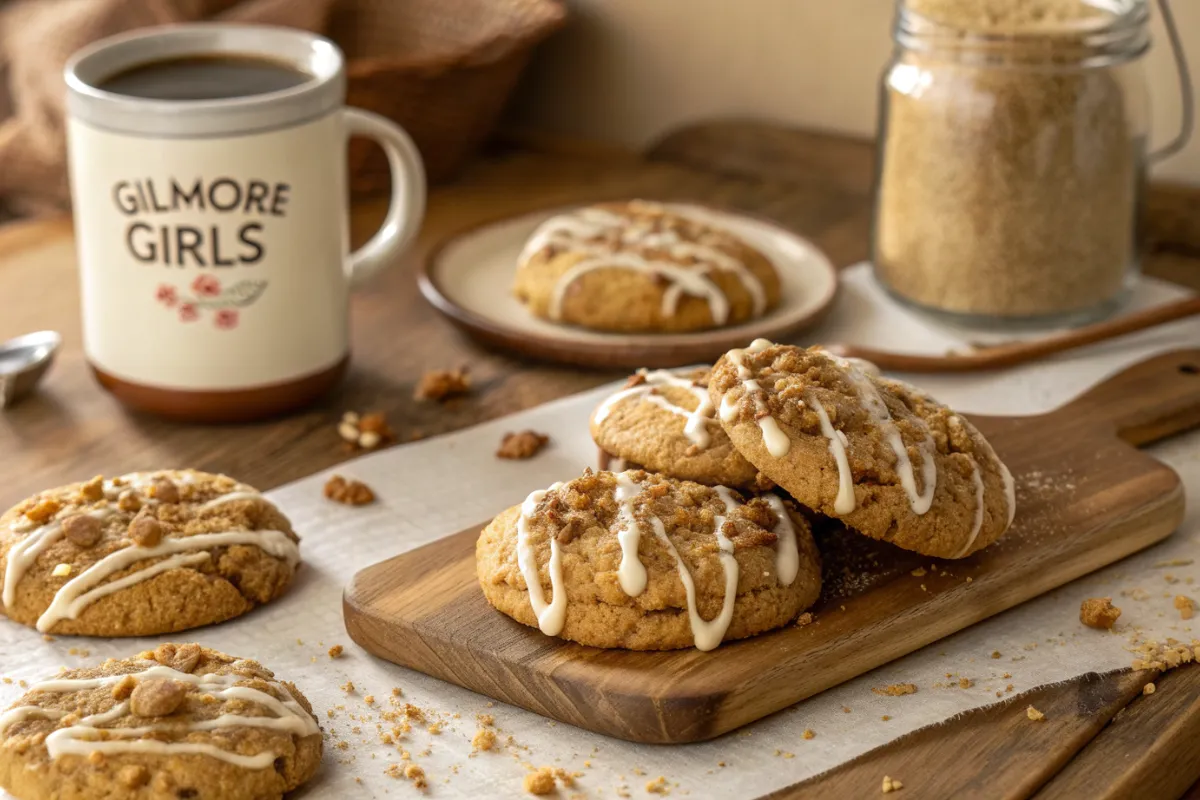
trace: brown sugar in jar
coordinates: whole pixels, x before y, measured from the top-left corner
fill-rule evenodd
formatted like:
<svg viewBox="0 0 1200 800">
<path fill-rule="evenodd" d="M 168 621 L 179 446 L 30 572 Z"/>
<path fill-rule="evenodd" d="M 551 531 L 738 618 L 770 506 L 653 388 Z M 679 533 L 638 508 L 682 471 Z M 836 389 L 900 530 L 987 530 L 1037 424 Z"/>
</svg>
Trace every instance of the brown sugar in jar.
<svg viewBox="0 0 1200 800">
<path fill-rule="evenodd" d="M 1137 60 L 1148 44 L 1143 3 L 1130 1 L 1124 16 L 1099 9 L 1080 0 L 901 0 L 896 30 L 897 51 L 883 78 L 873 255 L 876 276 L 893 295 L 913 305 L 967 322 L 1029 321 L 1078 322 L 1105 314 L 1119 302 L 1138 269 L 1138 220 L 1145 165 L 1146 91 Z"/>
</svg>

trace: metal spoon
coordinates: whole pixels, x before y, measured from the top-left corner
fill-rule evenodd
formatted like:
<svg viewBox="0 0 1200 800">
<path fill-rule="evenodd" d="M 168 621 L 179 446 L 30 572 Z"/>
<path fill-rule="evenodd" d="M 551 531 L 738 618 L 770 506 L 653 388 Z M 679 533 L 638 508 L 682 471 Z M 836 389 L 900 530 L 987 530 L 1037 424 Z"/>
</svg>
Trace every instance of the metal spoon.
<svg viewBox="0 0 1200 800">
<path fill-rule="evenodd" d="M 22 336 L 0 343 L 0 409 L 14 404 L 32 391 L 51 365 L 61 345 L 61 335 L 53 331 L 41 331 Z"/>
</svg>

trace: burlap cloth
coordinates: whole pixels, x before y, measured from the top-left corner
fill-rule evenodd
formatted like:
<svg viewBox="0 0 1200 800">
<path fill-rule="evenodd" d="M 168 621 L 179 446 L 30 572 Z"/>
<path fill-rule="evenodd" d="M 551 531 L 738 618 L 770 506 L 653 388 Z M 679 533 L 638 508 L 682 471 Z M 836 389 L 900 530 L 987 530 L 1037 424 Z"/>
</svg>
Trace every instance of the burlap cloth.
<svg viewBox="0 0 1200 800">
<path fill-rule="evenodd" d="M 333 0 L 0 0 L 0 223 L 11 217 L 57 213 L 70 208 L 65 153 L 65 89 L 61 73 L 68 57 L 84 45 L 107 36 L 141 27 L 209 19 L 282 25 L 322 32 Z"/>
</svg>

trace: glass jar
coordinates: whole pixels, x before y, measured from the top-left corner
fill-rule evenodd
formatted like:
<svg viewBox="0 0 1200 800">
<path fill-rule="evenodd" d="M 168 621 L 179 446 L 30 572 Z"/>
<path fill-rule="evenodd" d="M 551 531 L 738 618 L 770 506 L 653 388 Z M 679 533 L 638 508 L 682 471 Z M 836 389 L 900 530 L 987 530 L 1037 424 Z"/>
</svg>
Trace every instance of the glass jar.
<svg viewBox="0 0 1200 800">
<path fill-rule="evenodd" d="M 882 78 L 872 253 L 875 275 L 894 297 L 917 308 L 968 326 L 1078 324 L 1104 315 L 1118 306 L 1139 271 L 1140 216 L 1147 160 L 1148 94 L 1140 59 L 1150 46 L 1146 0 L 898 0 L 894 35 L 897 48 Z"/>
</svg>

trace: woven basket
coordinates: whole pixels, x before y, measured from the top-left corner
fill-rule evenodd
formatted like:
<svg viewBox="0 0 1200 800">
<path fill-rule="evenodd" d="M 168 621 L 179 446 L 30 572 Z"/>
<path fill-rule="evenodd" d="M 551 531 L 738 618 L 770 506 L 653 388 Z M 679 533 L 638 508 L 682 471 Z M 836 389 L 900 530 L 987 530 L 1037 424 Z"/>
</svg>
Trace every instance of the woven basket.
<svg viewBox="0 0 1200 800">
<path fill-rule="evenodd" d="M 533 46 L 563 24 L 567 13 L 559 0 L 340 0 L 331 16 L 329 34 L 348 55 L 348 104 L 381 114 L 403 125 L 420 149 L 431 184 L 451 179 L 491 133 L 532 52 Z M 358 194 L 383 192 L 390 184 L 386 159 L 379 147 L 363 140 L 353 140 L 350 147 L 351 189 Z"/>
</svg>

